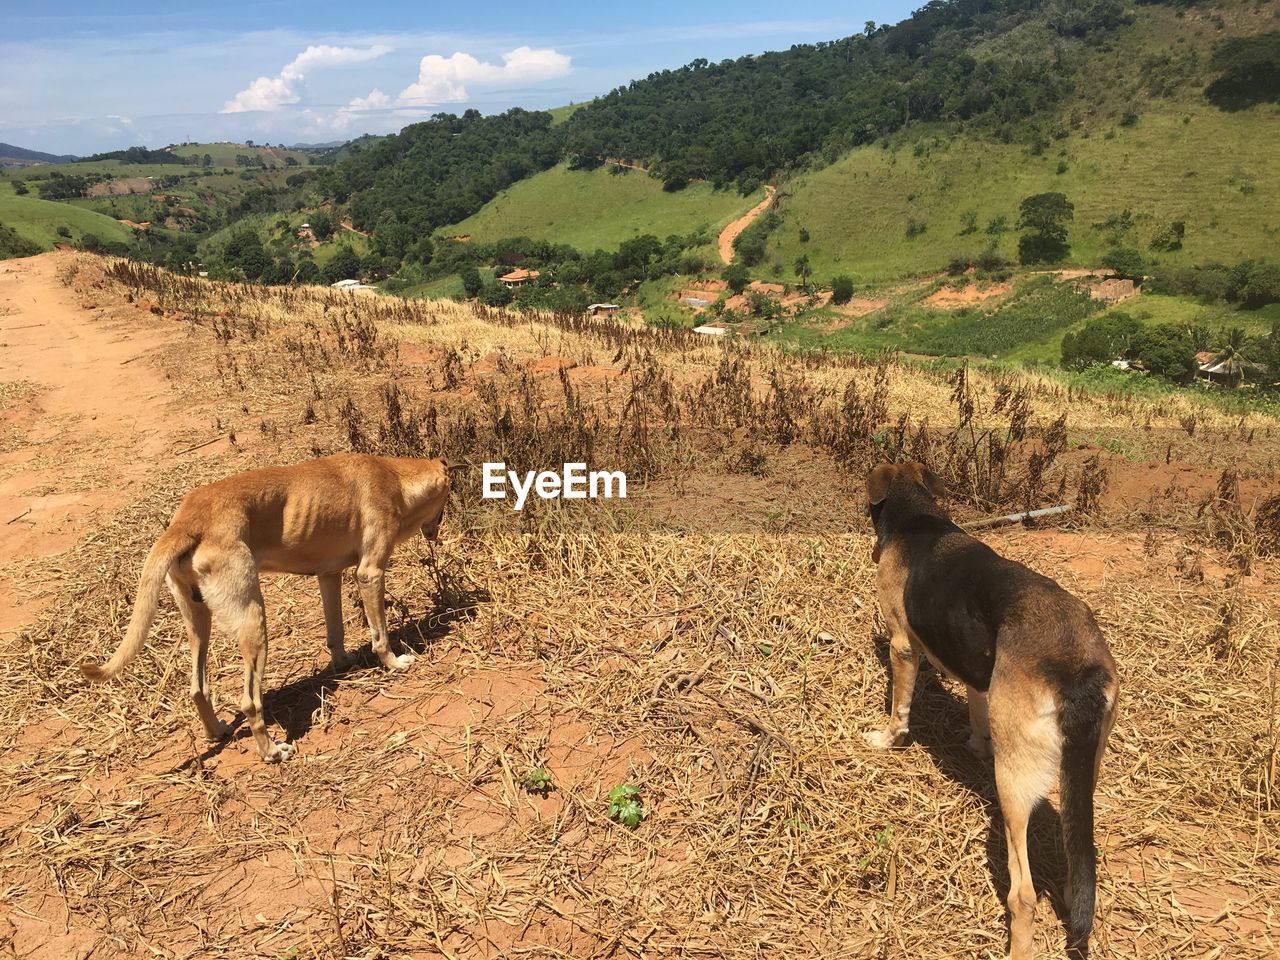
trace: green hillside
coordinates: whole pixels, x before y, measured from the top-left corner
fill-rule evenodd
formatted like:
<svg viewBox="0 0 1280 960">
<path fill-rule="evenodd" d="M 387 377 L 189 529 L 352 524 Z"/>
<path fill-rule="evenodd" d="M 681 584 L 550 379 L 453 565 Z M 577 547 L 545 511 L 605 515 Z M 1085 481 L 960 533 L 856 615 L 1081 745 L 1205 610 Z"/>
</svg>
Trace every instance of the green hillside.
<svg viewBox="0 0 1280 960">
<path fill-rule="evenodd" d="M 665 192 L 660 182 L 639 171 L 605 165 L 591 171 L 571 170 L 563 164 L 519 182 L 501 192 L 472 217 L 438 231 L 443 235 L 470 235 L 477 243 L 518 236 L 566 244 L 584 251 L 615 248 L 623 241 L 649 233 L 662 239 L 672 234 L 684 235 L 706 228 L 711 234 L 755 204 L 764 195 L 760 192 L 744 198 L 735 191 L 716 191 L 704 183 L 693 183 L 681 191 Z"/>
<path fill-rule="evenodd" d="M 1029 194 L 1062 191 L 1076 208 L 1069 232 L 1073 263 L 1096 265 L 1113 242 L 1147 251 L 1154 234 L 1176 220 L 1186 224 L 1182 251 L 1157 254 L 1162 263 L 1201 263 L 1216 259 L 1232 262 L 1270 252 L 1280 231 L 1280 214 L 1273 201 L 1280 193 L 1280 165 L 1275 162 L 1274 145 L 1280 142 L 1280 115 L 1271 109 L 1224 113 L 1208 106 L 1155 104 L 1128 126 L 1104 122 L 1071 134 L 1036 156 L 1027 147 L 927 131 L 901 135 L 889 146 L 861 147 L 827 168 L 792 179 L 781 207 L 783 224 L 771 240 L 770 255 L 787 266 L 806 253 L 819 279 L 846 272 L 861 279 L 878 280 L 941 269 L 955 253 L 974 257 L 994 238 L 1005 257 L 1016 257 L 1018 203 Z M 985 229 L 997 217 L 1006 217 L 1008 231 L 991 237 Z M 1132 226 L 1105 226 L 1112 217 L 1122 219 L 1128 209 Z M 965 214 L 975 217 L 977 231 L 963 234 Z M 799 228 L 808 230 L 810 241 L 801 244 Z"/>
<path fill-rule="evenodd" d="M 104 241 L 129 242 L 133 236 L 130 228 L 100 213 L 63 203 L 43 200 L 30 196 L 17 196 L 10 193 L 0 193 L 0 223 L 12 229 L 22 237 L 38 245 L 45 250 L 52 249 L 55 242 L 69 240 L 56 233 L 59 227 L 66 227 L 71 235 L 70 240 L 79 241 L 85 234 L 92 234 Z"/>
<path fill-rule="evenodd" d="M 195 143 L 175 146 L 171 148 L 172 152 L 182 158 L 194 157 L 201 160 L 207 154 L 211 159 L 213 167 L 237 168 L 237 157 L 248 157 L 259 158 L 268 166 L 285 166 L 290 158 L 300 167 L 310 164 L 310 157 L 305 151 L 274 147 L 227 142 Z"/>
</svg>

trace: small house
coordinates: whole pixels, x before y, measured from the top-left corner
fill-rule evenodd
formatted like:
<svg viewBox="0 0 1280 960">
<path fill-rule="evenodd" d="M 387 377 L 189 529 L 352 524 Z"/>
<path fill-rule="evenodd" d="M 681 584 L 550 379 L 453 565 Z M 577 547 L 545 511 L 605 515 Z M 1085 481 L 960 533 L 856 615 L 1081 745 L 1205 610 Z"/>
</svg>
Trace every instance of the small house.
<svg viewBox="0 0 1280 960">
<path fill-rule="evenodd" d="M 725 336 L 730 332 L 727 328 L 719 326 L 704 325 L 693 328 L 693 332 L 698 334 L 710 336 Z"/>
<path fill-rule="evenodd" d="M 519 287 L 535 280 L 540 276 L 540 272 L 535 270 L 529 270 L 522 268 L 518 268 L 500 277 L 498 280 L 509 288 Z"/>
<path fill-rule="evenodd" d="M 593 317 L 600 317 L 598 316 L 611 317 L 616 316 L 621 309 L 619 305 L 608 303 L 595 303 L 588 306 L 588 313 Z"/>
</svg>

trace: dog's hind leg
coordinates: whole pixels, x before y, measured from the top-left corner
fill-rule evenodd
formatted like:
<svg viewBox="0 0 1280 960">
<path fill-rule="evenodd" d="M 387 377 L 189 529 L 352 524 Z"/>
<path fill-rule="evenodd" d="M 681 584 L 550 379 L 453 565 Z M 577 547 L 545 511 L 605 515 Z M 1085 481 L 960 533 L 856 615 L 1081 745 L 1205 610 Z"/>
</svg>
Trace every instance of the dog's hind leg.
<svg viewBox="0 0 1280 960">
<path fill-rule="evenodd" d="M 297 749 L 290 743 L 275 743 L 268 735 L 263 711 L 262 686 L 268 648 L 265 608 L 254 558 L 246 546 L 241 544 L 219 549 L 216 562 L 209 561 L 211 569 L 202 579 L 205 600 L 220 627 L 235 638 L 245 662 L 244 686 L 241 707 L 253 735 L 261 759 L 267 762 L 277 762 L 291 758 Z"/>
<path fill-rule="evenodd" d="M 327 645 L 331 656 L 332 669 L 336 671 L 344 670 L 353 663 L 355 656 L 346 652 L 344 644 L 344 628 L 342 615 L 341 572 L 322 574 L 317 577 L 321 595 L 326 628 Z"/>
<path fill-rule="evenodd" d="M 1051 694 L 1038 690 L 1022 676 L 1004 686 L 998 685 L 998 679 L 993 678 L 990 701 L 990 718 L 995 758 L 996 785 L 1006 836 L 1010 885 L 1007 900 L 1010 918 L 1010 960 L 1030 960 L 1034 955 L 1034 920 L 1037 900 L 1027 850 L 1027 832 L 1032 813 L 1051 788 L 1057 776 L 1062 750 L 1062 739 L 1056 719 L 1057 707 Z"/>
<path fill-rule="evenodd" d="M 864 740 L 871 746 L 878 749 L 885 749 L 901 746 L 905 740 L 909 729 L 909 717 L 919 665 L 920 656 L 905 633 L 896 631 L 890 637 L 889 654 L 892 672 L 892 710 L 888 725 L 883 729 L 870 730 L 863 733 Z"/>
<path fill-rule="evenodd" d="M 382 664 L 388 669 L 405 670 L 417 659 L 411 652 L 397 655 L 391 650 L 385 618 L 385 573 L 390 554 L 390 547 L 386 549 L 367 552 L 357 568 L 357 576 L 372 640 L 372 648 Z"/>
<path fill-rule="evenodd" d="M 211 632 L 211 614 L 203 599 L 195 599 L 200 594 L 191 584 L 180 582 L 170 573 L 167 578 L 168 585 L 185 623 L 191 652 L 191 698 L 209 739 L 215 741 L 224 739 L 231 732 L 231 727 L 217 718 L 209 693 L 207 679 L 207 657 Z"/>
</svg>

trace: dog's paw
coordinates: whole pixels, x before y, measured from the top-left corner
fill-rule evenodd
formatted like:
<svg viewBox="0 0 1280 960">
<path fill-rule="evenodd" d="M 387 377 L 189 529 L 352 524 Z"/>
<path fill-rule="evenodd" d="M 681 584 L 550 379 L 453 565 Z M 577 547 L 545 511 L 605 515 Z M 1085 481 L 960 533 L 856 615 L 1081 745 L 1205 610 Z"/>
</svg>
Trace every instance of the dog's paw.
<svg viewBox="0 0 1280 960">
<path fill-rule="evenodd" d="M 870 747 L 881 750 L 890 749 L 898 746 L 905 735 L 905 731 L 896 736 L 887 729 L 871 729 L 863 732 L 862 736 L 864 740 Z"/>
<path fill-rule="evenodd" d="M 206 736 L 209 741 L 214 743 L 223 741 L 229 737 L 234 729 L 232 725 L 224 722 L 220 722 L 214 727 L 206 730 Z"/>
<path fill-rule="evenodd" d="M 398 670 L 407 670 L 416 660 L 416 656 L 410 653 L 406 653 L 393 657 L 388 664 L 391 669 Z"/>
<path fill-rule="evenodd" d="M 358 659 L 358 653 L 348 651 L 338 655 L 331 654 L 331 661 L 330 666 L 332 671 L 336 673 L 343 672 L 354 666 Z"/>
<path fill-rule="evenodd" d="M 966 748 L 976 757 L 980 759 L 990 758 L 993 754 L 990 737 L 983 737 L 973 732 L 966 742 Z"/>
<path fill-rule="evenodd" d="M 295 745 L 290 743 L 273 743 L 270 752 L 263 758 L 265 762 L 272 763 L 277 763 L 289 760 L 295 756 L 297 749 Z"/>
</svg>

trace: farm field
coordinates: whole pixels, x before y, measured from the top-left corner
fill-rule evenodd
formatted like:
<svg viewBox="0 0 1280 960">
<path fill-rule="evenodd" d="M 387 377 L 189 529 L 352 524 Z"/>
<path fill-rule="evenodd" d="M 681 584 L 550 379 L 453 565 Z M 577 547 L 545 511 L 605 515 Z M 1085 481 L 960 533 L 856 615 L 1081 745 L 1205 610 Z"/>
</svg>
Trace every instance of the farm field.
<svg viewBox="0 0 1280 960">
<path fill-rule="evenodd" d="M 1119 664 L 1124 691 L 1097 793 L 1098 957 L 1271 957 L 1280 949 L 1280 784 L 1277 780 L 1280 634 L 1280 421 L 1200 404 L 1192 393 L 1141 399 L 993 369 L 938 370 L 901 359 L 787 355 L 760 341 L 712 342 L 685 332 L 391 297 L 355 298 L 320 288 L 256 288 L 179 278 L 144 265 L 60 251 L 0 264 L 0 509 L 0 635 L 0 944 L 25 958 L 158 957 L 842 956 L 1004 956 L 1007 872 L 990 764 L 968 754 L 964 690 L 924 668 L 904 750 L 872 752 L 859 733 L 883 722 L 889 676 L 862 485 L 869 465 L 887 457 L 924 457 L 943 475 L 959 520 L 1073 499 L 1085 508 L 1052 525 L 991 529 L 983 539 L 1062 583 L 1092 605 Z M 478 474 L 461 473 L 436 547 L 406 542 L 387 577 L 392 635 L 421 654 L 408 673 L 389 675 L 365 659 L 341 675 L 328 670 L 318 592 L 310 577 L 264 580 L 272 647 L 266 673 L 267 722 L 300 751 L 285 765 L 261 765 L 242 725 L 227 744 L 204 744 L 189 697 L 182 625 L 167 598 L 144 652 L 118 681 L 89 688 L 76 665 L 117 645 L 147 551 L 187 489 L 238 470 L 350 449 L 535 465 L 587 448 L 595 465 L 628 471 L 629 499 L 516 511 L 480 499 Z M 1031 826 L 1039 955 L 1061 956 L 1063 862 L 1053 806 L 1044 806 Z M 215 630 L 210 669 L 219 715 L 234 719 L 242 668 L 232 642 Z M 633 830 L 608 819 L 609 791 L 636 785 L 645 816 Z M 344 582 L 349 647 L 365 637 L 353 578 Z"/>
<path fill-rule="evenodd" d="M 705 183 L 692 183 L 681 191 L 666 192 L 658 181 L 637 170 L 606 165 L 591 171 L 574 171 L 563 164 L 519 182 L 499 194 L 474 216 L 438 231 L 441 236 L 467 235 L 480 242 L 522 236 L 568 245 L 585 252 L 616 248 L 625 241 L 648 233 L 663 239 L 672 234 L 683 235 L 705 229 L 711 243 L 721 227 L 756 204 L 763 195 L 762 191 L 745 198 L 733 191 L 715 191 Z"/>
</svg>

